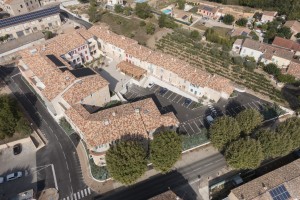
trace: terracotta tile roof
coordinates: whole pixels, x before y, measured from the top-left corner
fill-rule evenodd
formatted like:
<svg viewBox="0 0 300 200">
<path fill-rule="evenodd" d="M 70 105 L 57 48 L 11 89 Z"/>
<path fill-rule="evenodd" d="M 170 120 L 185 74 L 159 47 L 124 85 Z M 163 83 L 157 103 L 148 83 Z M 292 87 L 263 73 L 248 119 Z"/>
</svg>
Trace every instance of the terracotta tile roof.
<svg viewBox="0 0 300 200">
<path fill-rule="evenodd" d="M 263 15 L 269 16 L 273 16 L 277 15 L 277 12 L 275 11 L 263 11 Z"/>
<path fill-rule="evenodd" d="M 248 34 L 252 31 L 247 28 L 239 28 L 239 27 L 231 31 L 230 35 L 231 37 L 243 35 L 241 36 L 248 36 Z"/>
<path fill-rule="evenodd" d="M 172 72 L 176 74 L 180 77 L 192 83 L 193 84 L 203 87 L 209 87 L 217 91 L 222 92 L 222 91 L 228 93 L 226 94 L 230 94 L 232 93 L 234 89 L 230 82 L 230 80 L 217 75 L 212 75 L 202 70 L 198 69 L 195 68 L 191 66 L 186 62 L 171 55 L 158 52 L 154 52 L 148 57 L 147 61 L 150 63 L 163 67 L 163 68 Z"/>
<path fill-rule="evenodd" d="M 152 52 L 152 50 L 141 45 L 135 44 L 133 45 L 131 45 L 127 47 L 125 53 L 139 59 L 143 61 L 147 59 L 150 55 Z"/>
<path fill-rule="evenodd" d="M 198 9 L 213 13 L 215 14 L 219 9 L 220 8 L 210 6 L 203 4 L 201 4 Z"/>
<path fill-rule="evenodd" d="M 84 28 L 79 28 L 81 29 L 78 29 L 77 28 L 76 33 L 80 35 L 85 39 L 87 40 L 94 37 L 94 35 L 89 32 L 89 31 Z"/>
<path fill-rule="evenodd" d="M 294 76 L 299 79 L 300 79 L 300 63 L 298 62 L 294 62 L 292 61 L 288 67 L 287 72 L 289 74 Z"/>
<path fill-rule="evenodd" d="M 109 84 L 105 79 L 98 75 L 94 75 L 92 76 L 88 76 L 82 79 L 75 82 L 63 95 L 64 100 L 65 100 L 71 105 L 78 103 L 84 98 L 98 91 L 103 88 Z"/>
<path fill-rule="evenodd" d="M 146 74 L 147 71 L 146 70 L 139 67 L 130 63 L 125 61 L 121 61 L 121 62 L 117 64 L 117 68 L 119 69 L 126 74 L 127 74 L 136 78 L 136 79 L 140 79 L 144 74 Z"/>
<path fill-rule="evenodd" d="M 300 22 L 299 22 L 295 20 L 290 20 L 292 21 L 288 21 L 283 25 L 285 26 L 293 29 L 296 30 L 296 33 L 300 32 Z"/>
<path fill-rule="evenodd" d="M 243 41 L 243 39 L 237 39 L 234 43 L 233 45 L 242 45 Z"/>
<path fill-rule="evenodd" d="M 300 44 L 294 41 L 279 37 L 275 37 L 274 41 L 273 41 L 272 45 L 275 46 L 281 47 L 286 49 L 296 51 L 300 51 Z"/>
<path fill-rule="evenodd" d="M 266 174 L 255 179 L 236 188 L 230 191 L 239 199 L 242 199 L 242 195 L 244 200 L 257 199 L 261 198 L 262 196 L 268 199 L 272 200 L 271 196 L 269 195 L 269 191 L 274 188 L 282 184 L 284 184 L 291 195 L 292 199 L 299 197 L 300 193 L 299 187 L 300 177 L 300 159 L 297 160 L 273 171 Z"/>
<path fill-rule="evenodd" d="M 63 72 L 61 71 L 56 67 L 51 64 L 42 56 L 37 52 L 33 54 L 30 53 L 28 49 L 25 50 L 20 52 L 20 54 L 22 57 L 22 62 L 24 62 L 33 72 L 43 83 L 46 86 L 44 90 L 42 91 L 45 96 L 48 100 L 52 100 L 53 99 L 61 92 L 65 89 L 71 84 L 75 81 L 75 77 L 68 71 Z"/>
<path fill-rule="evenodd" d="M 66 111 L 67 116 L 70 118 L 85 135 L 85 138 L 89 146 L 92 147 L 103 144 L 109 143 L 116 140 L 129 134 L 133 134 L 140 135 L 148 139 L 148 134 L 147 132 L 158 128 L 165 125 L 171 125 L 178 126 L 179 123 L 174 114 L 161 115 L 155 104 L 151 98 L 147 99 L 143 100 L 132 103 L 129 103 L 103 110 L 93 114 L 89 114 L 80 104 L 76 104 Z"/>
<path fill-rule="evenodd" d="M 74 32 L 67 34 L 61 34 L 53 38 L 53 41 L 59 44 L 64 49 L 65 53 L 79 47 L 80 46 L 86 43 L 87 43 L 86 39 L 85 39 L 79 34 L 75 31 Z"/>
<path fill-rule="evenodd" d="M 271 60 L 272 56 L 275 56 L 283 58 L 289 60 L 293 59 L 294 53 L 285 49 L 277 47 L 257 41 L 250 39 L 245 39 L 244 44 L 243 42 L 243 47 L 245 47 L 258 51 L 262 52 L 264 54 L 263 57 L 269 60 Z"/>
<path fill-rule="evenodd" d="M 107 26 L 99 25 L 95 25 L 88 29 L 88 33 L 89 32 L 95 36 L 105 41 L 106 42 L 118 47 L 124 50 L 126 50 L 130 45 L 137 44 L 138 42 L 132 39 L 128 38 L 124 36 L 118 35 L 109 30 Z"/>
</svg>

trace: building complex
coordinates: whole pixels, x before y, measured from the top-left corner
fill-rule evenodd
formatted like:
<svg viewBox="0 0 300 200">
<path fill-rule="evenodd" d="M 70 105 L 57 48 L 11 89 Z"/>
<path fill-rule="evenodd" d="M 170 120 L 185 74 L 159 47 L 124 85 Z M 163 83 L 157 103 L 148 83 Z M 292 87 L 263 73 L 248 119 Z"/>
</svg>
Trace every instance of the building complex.
<svg viewBox="0 0 300 200">
<path fill-rule="evenodd" d="M 23 14 L 25 14 L 34 10 L 40 7 L 40 3 L 39 0 L 0 0 L 0 8 L 1 8 L 8 13 L 13 16 Z"/>
<path fill-rule="evenodd" d="M 234 89 L 228 80 L 218 76 L 211 75 L 203 71 L 196 70 L 183 61 L 166 54 L 155 52 L 138 44 L 133 40 L 113 33 L 103 26 L 94 26 L 88 30 L 79 29 L 69 34 L 62 34 L 50 40 L 44 45 L 20 51 L 21 58 L 19 62 L 19 67 L 22 75 L 40 96 L 44 102 L 51 115 L 57 120 L 65 117 L 86 143 L 92 155 L 97 158 L 96 162 L 100 165 L 105 165 L 105 153 L 112 142 L 122 138 L 126 138 L 129 133 L 137 136 L 151 139 L 154 132 L 164 128 L 175 129 L 180 124 L 173 113 L 161 114 L 151 98 L 131 103 L 124 103 L 116 107 L 106 108 L 111 99 L 108 82 L 90 68 L 82 67 L 85 63 L 90 62 L 100 57 L 100 55 L 110 57 L 116 61 L 118 70 L 131 75 L 134 82 L 138 84 L 143 83 L 152 76 L 152 80 L 160 81 L 196 97 L 205 95 L 210 98 L 217 100 L 222 97 L 227 99 Z"/>
</svg>

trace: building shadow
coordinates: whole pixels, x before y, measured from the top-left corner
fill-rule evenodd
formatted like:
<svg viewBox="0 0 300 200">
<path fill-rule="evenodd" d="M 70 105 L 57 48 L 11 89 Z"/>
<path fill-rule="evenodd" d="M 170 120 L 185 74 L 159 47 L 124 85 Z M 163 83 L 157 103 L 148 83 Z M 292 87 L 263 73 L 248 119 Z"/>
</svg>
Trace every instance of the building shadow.
<svg viewBox="0 0 300 200">
<path fill-rule="evenodd" d="M 119 80 L 116 79 L 112 76 L 107 71 L 103 69 L 97 69 L 96 72 L 98 73 L 105 79 L 109 82 L 109 87 L 110 91 L 115 91 L 117 85 L 119 81 Z"/>
<path fill-rule="evenodd" d="M 288 86 L 284 86 L 281 91 L 283 97 L 288 103 L 290 107 L 294 110 L 300 108 L 300 99 L 298 98 L 300 95 L 300 88 L 298 87 Z"/>
<path fill-rule="evenodd" d="M 197 195 L 193 189 L 189 184 L 187 179 L 180 174 L 180 173 L 176 171 L 171 172 L 163 175 L 159 174 L 141 182 L 128 186 L 124 186 L 120 188 L 113 191 L 108 192 L 100 196 L 93 198 L 96 200 L 112 200 L 117 199 L 130 200 L 134 199 L 135 200 L 145 200 L 170 190 L 174 192 L 177 196 L 185 200 L 197 200 Z M 182 186 L 185 186 L 183 191 Z"/>
</svg>

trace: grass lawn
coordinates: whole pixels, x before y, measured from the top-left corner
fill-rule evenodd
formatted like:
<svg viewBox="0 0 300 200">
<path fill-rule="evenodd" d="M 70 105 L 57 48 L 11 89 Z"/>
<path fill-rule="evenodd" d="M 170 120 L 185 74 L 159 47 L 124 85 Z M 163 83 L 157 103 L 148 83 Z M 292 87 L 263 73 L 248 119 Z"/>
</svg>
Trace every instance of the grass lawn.
<svg viewBox="0 0 300 200">
<path fill-rule="evenodd" d="M 212 27 L 220 36 L 225 37 L 229 37 L 227 33 L 231 31 L 231 29 L 229 28 L 220 27 L 214 26 L 216 27 Z"/>
<path fill-rule="evenodd" d="M 22 139 L 30 136 L 28 135 L 23 133 L 15 132 L 12 137 L 5 137 L 5 139 L 1 140 L 0 141 L 0 145 L 11 142 Z"/>
<path fill-rule="evenodd" d="M 122 17 L 109 13 L 105 13 L 102 17 L 101 22 L 103 22 L 109 25 L 111 30 L 116 33 L 120 35 L 124 35 L 125 36 L 136 40 L 141 44 L 145 44 L 145 40 L 146 41 L 153 35 L 150 35 L 146 34 L 146 28 L 145 26 L 141 27 L 140 24 L 141 20 L 134 18 L 129 19 Z M 160 30 L 159 29 L 158 26 L 156 31 Z"/>
</svg>

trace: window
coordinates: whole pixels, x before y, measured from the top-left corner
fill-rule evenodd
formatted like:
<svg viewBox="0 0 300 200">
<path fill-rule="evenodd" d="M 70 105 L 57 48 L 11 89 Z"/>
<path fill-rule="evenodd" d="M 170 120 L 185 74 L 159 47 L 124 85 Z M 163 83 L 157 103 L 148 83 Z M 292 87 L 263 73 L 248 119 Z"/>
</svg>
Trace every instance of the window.
<svg viewBox="0 0 300 200">
<path fill-rule="evenodd" d="M 80 60 L 80 58 L 77 58 L 78 63 Z"/>
<path fill-rule="evenodd" d="M 191 92 L 193 92 L 193 89 L 190 89 Z"/>
<path fill-rule="evenodd" d="M 32 4 L 32 1 L 29 2 Z"/>
<path fill-rule="evenodd" d="M 21 8 L 23 8 L 23 5 L 20 5 Z"/>
<path fill-rule="evenodd" d="M 163 67 L 162 69 L 161 67 L 161 73 L 165 72 L 164 71 Z"/>
<path fill-rule="evenodd" d="M 88 56 L 86 56 L 86 60 L 89 60 Z"/>
<path fill-rule="evenodd" d="M 26 1 L 26 6 L 28 6 L 28 3 Z"/>
<path fill-rule="evenodd" d="M 87 51 L 85 51 L 85 54 L 87 54 Z"/>
</svg>

